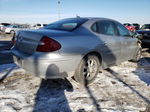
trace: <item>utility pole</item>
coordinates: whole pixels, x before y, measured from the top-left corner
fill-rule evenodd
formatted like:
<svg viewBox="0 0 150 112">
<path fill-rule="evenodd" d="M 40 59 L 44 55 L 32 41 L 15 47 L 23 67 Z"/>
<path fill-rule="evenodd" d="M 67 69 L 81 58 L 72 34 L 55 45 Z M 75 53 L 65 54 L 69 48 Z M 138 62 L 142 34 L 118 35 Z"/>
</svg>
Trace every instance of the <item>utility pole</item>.
<svg viewBox="0 0 150 112">
<path fill-rule="evenodd" d="M 60 20 L 60 0 L 58 0 L 58 20 Z"/>
</svg>

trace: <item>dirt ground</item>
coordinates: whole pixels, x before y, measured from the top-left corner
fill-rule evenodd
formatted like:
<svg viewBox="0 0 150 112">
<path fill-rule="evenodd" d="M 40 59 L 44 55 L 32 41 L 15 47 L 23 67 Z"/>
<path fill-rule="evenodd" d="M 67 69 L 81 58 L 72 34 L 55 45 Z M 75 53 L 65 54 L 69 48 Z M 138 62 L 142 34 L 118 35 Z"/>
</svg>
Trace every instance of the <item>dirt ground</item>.
<svg viewBox="0 0 150 112">
<path fill-rule="evenodd" d="M 12 39 L 13 35 L 14 34 L 6 34 L 2 32 L 0 32 L 0 41 L 10 41 Z"/>
<path fill-rule="evenodd" d="M 150 112 L 150 52 L 148 48 L 143 48 L 143 56 L 139 62 L 137 63 L 130 62 L 128 61 L 116 66 L 110 68 L 105 70 L 101 73 L 99 73 L 95 81 L 87 87 L 82 86 L 75 82 L 72 78 L 68 79 L 46 80 L 38 78 L 26 73 L 23 69 L 17 67 L 13 64 L 6 64 L 0 65 L 0 74 L 4 76 L 11 74 L 13 76 L 7 77 L 9 78 L 4 77 L 4 78 L 0 80 L 0 112 Z"/>
</svg>

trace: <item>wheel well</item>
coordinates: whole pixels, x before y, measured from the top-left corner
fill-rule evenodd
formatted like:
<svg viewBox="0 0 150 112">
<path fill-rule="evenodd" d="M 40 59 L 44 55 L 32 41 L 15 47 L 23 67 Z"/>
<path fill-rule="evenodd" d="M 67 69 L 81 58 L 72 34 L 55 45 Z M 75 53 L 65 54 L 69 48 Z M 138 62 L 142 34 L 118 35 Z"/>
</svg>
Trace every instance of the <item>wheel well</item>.
<svg viewBox="0 0 150 112">
<path fill-rule="evenodd" d="M 100 63 L 102 63 L 102 58 L 100 53 L 96 52 L 91 52 L 87 54 L 86 53 L 85 57 L 88 55 L 96 55 L 98 58 Z"/>
</svg>

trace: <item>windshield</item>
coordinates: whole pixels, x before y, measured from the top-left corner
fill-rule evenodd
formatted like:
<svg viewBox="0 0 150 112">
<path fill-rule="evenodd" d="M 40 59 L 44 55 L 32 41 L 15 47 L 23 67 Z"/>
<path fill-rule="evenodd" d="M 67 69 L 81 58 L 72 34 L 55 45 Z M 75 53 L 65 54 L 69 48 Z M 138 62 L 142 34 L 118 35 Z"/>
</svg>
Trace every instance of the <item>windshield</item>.
<svg viewBox="0 0 150 112">
<path fill-rule="evenodd" d="M 47 25 L 48 26 L 43 27 L 43 29 L 49 29 L 60 30 L 71 31 L 75 29 L 88 20 L 89 19 L 83 18 L 72 18 L 70 19 L 65 19 L 58 21 L 55 22 Z"/>
<path fill-rule="evenodd" d="M 141 29 L 144 29 L 142 30 L 146 29 L 150 29 L 150 24 L 146 24 L 142 26 Z"/>
</svg>

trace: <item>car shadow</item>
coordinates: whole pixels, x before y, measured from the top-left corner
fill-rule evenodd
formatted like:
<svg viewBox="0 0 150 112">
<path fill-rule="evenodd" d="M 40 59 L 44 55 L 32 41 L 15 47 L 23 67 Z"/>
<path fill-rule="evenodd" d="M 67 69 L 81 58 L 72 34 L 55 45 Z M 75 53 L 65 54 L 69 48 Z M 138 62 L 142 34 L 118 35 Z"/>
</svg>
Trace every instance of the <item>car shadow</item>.
<svg viewBox="0 0 150 112">
<path fill-rule="evenodd" d="M 59 111 L 66 112 L 72 112 L 69 106 L 67 99 L 65 95 L 65 91 L 73 92 L 73 88 L 71 84 L 67 79 L 63 79 L 51 80 L 50 79 L 46 80 L 43 79 L 41 82 L 41 83 L 36 95 L 34 108 L 33 111 L 34 112 L 61 112 Z"/>
<path fill-rule="evenodd" d="M 66 112 L 72 112 L 69 106 L 67 99 L 65 95 L 65 91 L 73 92 L 73 87 L 71 83 L 65 78 L 61 79 L 46 79 L 48 80 L 42 79 L 42 80 L 39 88 L 36 94 L 35 103 L 34 107 L 33 112 L 61 112 L 59 111 Z M 47 69 L 46 73 L 46 77 L 54 76 L 52 75 L 55 73 L 48 72 L 52 69 L 56 70 L 53 72 L 55 72 L 61 75 L 62 74 L 66 72 L 60 73 L 60 72 L 59 68 L 54 64 L 50 64 Z M 35 71 L 36 69 L 38 74 L 38 68 L 37 70 L 38 62 L 38 58 L 35 60 L 37 64 L 35 67 Z"/>
<path fill-rule="evenodd" d="M 35 103 L 34 107 L 33 112 L 61 112 L 59 111 L 66 112 L 72 112 L 72 111 L 69 106 L 67 99 L 65 95 L 65 91 L 73 92 L 73 87 L 71 83 L 65 78 L 63 79 L 52 79 L 42 80 L 39 88 L 36 94 Z M 94 107 L 95 107 L 96 112 L 101 112 L 101 108 L 99 104 L 97 103 L 99 103 L 96 98 L 93 94 L 90 88 L 86 83 L 87 82 L 85 79 L 85 85 L 83 86 L 87 92 L 92 102 Z M 54 64 L 50 64 L 47 69 L 46 73 L 46 77 L 55 76 L 53 75 L 58 74 L 64 76 L 68 76 L 67 73 L 64 72 L 60 73 L 60 71 L 58 67 Z M 35 69 L 37 69 L 38 63 L 38 59 L 35 60 L 37 64 L 35 67 Z M 84 109 L 79 109 L 78 112 L 84 112 Z M 38 73 L 38 69 L 36 72 Z M 53 71 L 54 70 L 56 71 Z M 53 73 L 54 72 L 56 73 Z"/>
<path fill-rule="evenodd" d="M 85 86 L 84 86 L 92 102 L 94 107 L 95 107 L 95 111 L 97 112 L 101 112 L 101 106 L 99 104 L 98 100 L 96 98 L 93 94 L 89 86 L 87 86 L 87 80 L 85 80 Z"/>
<path fill-rule="evenodd" d="M 118 74 L 119 75 L 118 73 L 109 68 L 105 70 L 110 73 L 120 82 L 125 86 L 129 88 L 132 92 L 136 94 L 142 99 L 144 100 L 142 101 L 144 101 L 148 104 L 150 104 L 150 99 L 149 99 L 143 95 L 133 87 L 128 84 L 120 78 L 119 78 Z"/>
<path fill-rule="evenodd" d="M 134 74 L 138 76 L 139 77 L 141 81 L 145 82 L 149 87 L 150 83 L 150 57 L 145 57 L 141 58 L 137 65 L 138 65 L 138 67 L 134 72 Z"/>
</svg>

